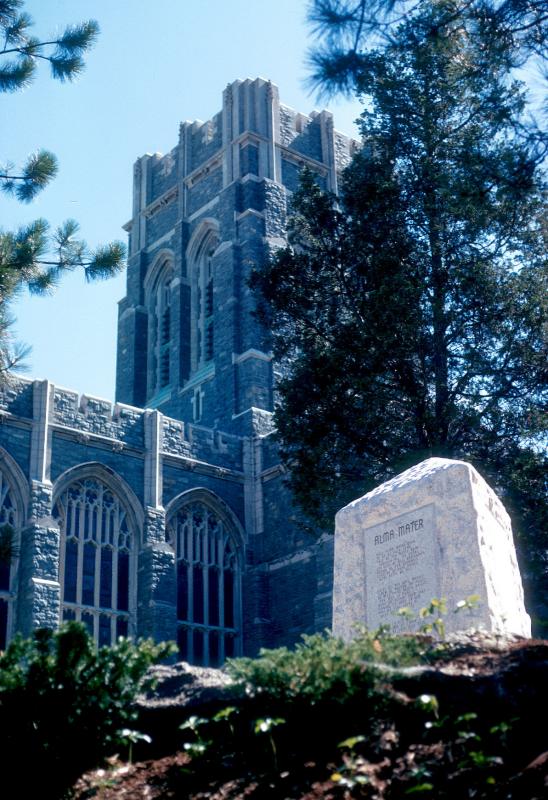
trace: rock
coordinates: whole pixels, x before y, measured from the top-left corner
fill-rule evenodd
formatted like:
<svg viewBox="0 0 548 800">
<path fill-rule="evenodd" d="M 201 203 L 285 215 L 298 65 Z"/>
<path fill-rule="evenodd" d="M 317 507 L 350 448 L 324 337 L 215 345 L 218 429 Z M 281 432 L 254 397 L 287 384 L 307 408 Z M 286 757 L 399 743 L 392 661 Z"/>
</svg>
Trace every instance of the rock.
<svg viewBox="0 0 548 800">
<path fill-rule="evenodd" d="M 347 640 L 352 637 L 354 623 L 364 624 L 371 630 L 386 624 L 395 633 L 417 631 L 425 621 L 415 615 L 422 607 L 428 607 L 432 599 L 447 598 L 448 613 L 443 620 L 447 632 L 473 627 L 504 634 L 530 635 L 530 619 L 524 608 L 523 591 L 508 514 L 495 494 L 472 466 L 464 462 L 433 457 L 415 466 L 340 510 L 336 517 L 333 616 L 333 633 Z M 458 614 L 452 613 L 456 606 L 472 596 L 478 596 L 475 604 L 470 603 Z M 403 606 L 416 613 L 412 619 L 397 615 Z"/>
<path fill-rule="evenodd" d="M 142 709 L 177 708 L 184 708 L 188 710 L 218 701 L 225 697 L 227 688 L 231 686 L 232 682 L 228 675 L 221 669 L 194 666 L 184 662 L 180 662 L 173 665 L 156 665 L 150 669 L 149 676 L 154 679 L 154 687 L 138 697 L 137 706 Z"/>
<path fill-rule="evenodd" d="M 182 662 L 171 665 L 158 665 L 151 668 L 148 675 L 156 681 L 154 687 L 137 698 L 136 707 L 138 718 L 136 725 L 137 729 L 151 735 L 152 743 L 149 747 L 141 745 L 136 748 L 137 757 L 150 757 L 172 751 L 183 740 L 179 727 L 190 715 L 211 716 L 220 709 L 238 702 L 231 679 L 222 669 L 218 669 L 195 666 Z"/>
</svg>

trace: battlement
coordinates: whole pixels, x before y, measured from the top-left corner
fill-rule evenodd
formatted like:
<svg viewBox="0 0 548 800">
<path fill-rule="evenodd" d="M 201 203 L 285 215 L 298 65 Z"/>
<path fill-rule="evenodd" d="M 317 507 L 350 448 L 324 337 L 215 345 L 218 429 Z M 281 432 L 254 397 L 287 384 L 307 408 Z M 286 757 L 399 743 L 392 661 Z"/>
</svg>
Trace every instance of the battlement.
<svg viewBox="0 0 548 800">
<path fill-rule="evenodd" d="M 100 444 L 108 444 L 115 450 L 121 451 L 127 448 L 139 451 L 146 450 L 145 433 L 145 419 L 158 412 L 107 400 L 54 385 L 48 382 L 11 377 L 8 382 L 0 387 L 0 413 L 7 422 L 11 419 L 24 421 L 30 424 L 41 421 L 43 408 L 39 403 L 39 390 L 47 383 L 48 387 L 48 424 L 56 431 L 68 437 L 72 435 L 79 441 Z M 242 455 L 242 441 L 240 437 L 161 415 L 159 450 L 165 456 L 179 456 L 232 469 L 241 469 Z"/>
<path fill-rule="evenodd" d="M 118 441 L 124 445 L 144 450 L 144 424 L 145 410 L 119 403 L 112 403 L 107 400 L 69 390 L 60 387 L 52 386 L 50 390 L 51 401 L 49 420 L 53 424 L 77 430 L 84 433 L 93 434 Z"/>
<path fill-rule="evenodd" d="M 33 381 L 11 375 L 8 380 L 0 385 L 0 414 L 11 414 L 21 417 L 30 419 L 33 415 Z"/>
</svg>

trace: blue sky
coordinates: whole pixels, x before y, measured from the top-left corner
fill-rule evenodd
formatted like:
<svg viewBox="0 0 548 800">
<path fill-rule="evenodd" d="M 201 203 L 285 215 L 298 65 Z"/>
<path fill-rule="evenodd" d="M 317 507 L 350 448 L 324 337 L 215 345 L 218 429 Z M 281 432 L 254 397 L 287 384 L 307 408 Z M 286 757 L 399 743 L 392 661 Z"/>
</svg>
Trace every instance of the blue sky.
<svg viewBox="0 0 548 800">
<path fill-rule="evenodd" d="M 42 216 L 54 226 L 71 216 L 80 222 L 82 236 L 92 245 L 126 237 L 121 227 L 130 217 L 133 161 L 145 152 L 167 152 L 176 144 L 180 120 L 209 118 L 220 109 L 222 88 L 235 79 L 263 76 L 278 84 L 282 102 L 304 112 L 325 106 L 306 90 L 305 52 L 311 41 L 305 21 L 306 0 L 281 0 L 251 3 L 247 0 L 56 0 L 30 0 L 24 5 L 35 21 L 34 33 L 42 39 L 63 30 L 65 24 L 95 18 L 101 26 L 100 40 L 87 57 L 87 69 L 73 85 L 51 80 L 45 63 L 37 80 L 22 93 L 2 96 L 0 161 L 23 162 L 32 151 L 44 147 L 56 153 L 60 163 L 59 175 L 32 205 L 24 205 L 0 196 L 0 218 L 3 229 L 11 229 Z M 35 298 L 23 293 L 13 307 L 16 336 L 32 346 L 28 375 L 101 397 L 114 398 L 117 301 L 125 294 L 125 275 L 104 283 L 86 285 L 81 274 L 68 275 L 52 298 Z M 357 134 L 353 122 L 360 112 L 359 104 L 341 100 L 330 104 L 337 128 L 349 134 Z"/>
</svg>

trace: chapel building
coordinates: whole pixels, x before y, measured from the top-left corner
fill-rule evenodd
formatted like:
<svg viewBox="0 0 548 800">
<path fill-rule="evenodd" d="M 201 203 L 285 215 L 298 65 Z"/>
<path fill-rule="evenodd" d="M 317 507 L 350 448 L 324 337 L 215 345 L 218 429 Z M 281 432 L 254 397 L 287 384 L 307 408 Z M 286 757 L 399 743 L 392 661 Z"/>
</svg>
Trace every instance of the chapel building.
<svg viewBox="0 0 548 800">
<path fill-rule="evenodd" d="M 326 111 L 304 115 L 280 104 L 277 87 L 263 78 L 230 83 L 223 93 L 222 108 L 210 121 L 182 123 L 177 144 L 167 155 L 143 155 L 134 165 L 132 219 L 124 226 L 129 236 L 127 292 L 119 307 L 116 403 L 39 381 L 15 378 L 0 390 L 0 523 L 15 531 L 11 554 L 0 559 L 0 650 L 17 630 L 28 636 L 35 627 L 55 627 L 63 620 L 82 620 L 100 645 L 112 643 L 120 634 L 178 640 L 181 658 L 197 664 L 218 666 L 228 656 L 257 653 L 258 648 L 292 644 L 300 635 L 330 627 L 333 556 L 332 536 L 312 538 L 299 526 L 280 464 L 272 421 L 275 375 L 266 332 L 257 321 L 247 278 L 269 251 L 285 243 L 287 207 L 303 166 L 310 168 L 323 188 L 336 193 L 340 173 L 354 155 L 357 143 L 334 130 L 332 115 Z"/>
</svg>

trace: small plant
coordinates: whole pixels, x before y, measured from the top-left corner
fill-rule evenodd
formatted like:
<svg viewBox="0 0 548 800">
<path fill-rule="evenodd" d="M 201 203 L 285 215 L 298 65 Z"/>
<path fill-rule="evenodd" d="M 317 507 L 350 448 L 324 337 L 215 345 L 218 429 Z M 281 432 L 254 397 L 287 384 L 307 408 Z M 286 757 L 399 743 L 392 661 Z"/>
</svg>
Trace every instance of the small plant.
<svg viewBox="0 0 548 800">
<path fill-rule="evenodd" d="M 419 612 L 419 618 L 426 620 L 433 616 L 433 620 L 425 622 L 419 629 L 421 633 L 430 634 L 435 630 L 440 639 L 444 639 L 446 631 L 443 617 L 447 614 L 447 602 L 446 598 L 433 598 L 428 606 L 421 608 Z"/>
<path fill-rule="evenodd" d="M 439 717 L 439 704 L 437 699 L 435 695 L 429 694 L 421 694 L 416 701 L 417 706 L 424 712 L 428 713 L 432 713 L 436 719 Z"/>
<path fill-rule="evenodd" d="M 254 728 L 254 732 L 256 735 L 267 734 L 273 757 L 274 769 L 278 771 L 277 751 L 272 730 L 278 726 L 286 723 L 286 720 L 282 718 L 273 718 L 269 717 L 255 720 Z"/>
<path fill-rule="evenodd" d="M 194 736 L 194 740 L 190 742 L 184 742 L 183 747 L 186 752 L 193 758 L 204 755 L 211 744 L 211 740 L 204 738 L 201 733 L 201 729 L 205 726 L 209 724 L 209 720 L 204 718 L 193 715 L 187 719 L 184 723 L 179 726 L 180 731 L 190 730 Z"/>
<path fill-rule="evenodd" d="M 364 765 L 364 760 L 356 751 L 356 746 L 366 741 L 366 737 L 360 734 L 346 739 L 338 744 L 338 748 L 343 750 L 343 763 L 336 772 L 331 775 L 331 780 L 335 783 L 350 790 L 357 784 L 365 784 L 369 782 L 369 778 L 365 775 L 360 773 L 360 768 Z"/>
<path fill-rule="evenodd" d="M 150 744 L 152 740 L 150 736 L 137 731 L 126 728 L 124 728 L 119 734 L 120 741 L 128 745 L 128 763 L 133 764 L 133 745 L 139 742 L 145 742 Z"/>
<path fill-rule="evenodd" d="M 433 598 L 428 605 L 420 609 L 418 614 L 409 607 L 402 607 L 396 612 L 398 616 L 411 621 L 416 619 L 425 620 L 419 628 L 419 632 L 425 634 L 437 633 L 440 639 L 444 640 L 446 635 L 446 627 L 444 617 L 448 614 L 447 603 L 447 599 L 443 597 L 441 598 Z M 454 614 L 467 609 L 471 615 L 481 601 L 480 595 L 473 594 L 458 602 L 454 610 Z"/>
<path fill-rule="evenodd" d="M 477 607 L 481 601 L 481 596 L 477 594 L 473 594 L 468 596 L 463 600 L 461 600 L 457 603 L 453 613 L 458 613 L 462 611 L 467 610 L 471 614 Z"/>
<path fill-rule="evenodd" d="M 229 706 L 222 709 L 218 712 L 212 717 L 212 722 L 221 723 L 226 723 L 233 738 L 235 737 L 235 731 L 233 722 L 233 718 L 238 714 L 238 709 L 234 706 Z"/>
</svg>

